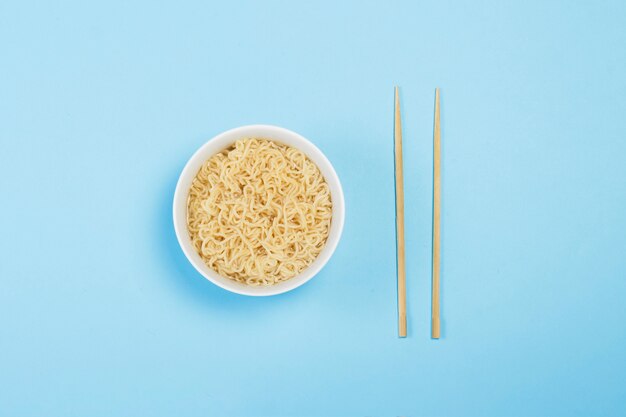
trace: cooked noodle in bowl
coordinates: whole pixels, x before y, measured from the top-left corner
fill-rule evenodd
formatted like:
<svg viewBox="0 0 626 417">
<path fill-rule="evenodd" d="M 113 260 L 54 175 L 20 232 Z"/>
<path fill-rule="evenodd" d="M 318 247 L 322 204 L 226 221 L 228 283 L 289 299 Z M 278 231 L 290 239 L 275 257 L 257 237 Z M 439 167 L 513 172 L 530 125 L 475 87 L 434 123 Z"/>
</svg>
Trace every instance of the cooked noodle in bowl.
<svg viewBox="0 0 626 417">
<path fill-rule="evenodd" d="M 245 138 L 239 140 L 231 147 L 215 155 L 205 162 L 193 180 L 189 193 L 187 211 L 188 230 L 194 247 L 206 264 L 221 275 L 248 285 L 272 285 L 292 278 L 315 260 L 326 243 L 332 218 L 332 207 L 330 190 L 318 167 L 300 151 L 292 147 L 262 138 Z"/>
<path fill-rule="evenodd" d="M 174 201 L 174 225 L 179 242 L 186 256 L 199 272 L 214 283 L 230 291 L 248 295 L 273 295 L 296 288 L 314 276 L 330 258 L 340 238 L 344 220 L 344 201 L 340 183 L 332 166 L 323 154 L 310 142 L 294 132 L 274 126 L 254 125 L 231 130 L 218 135 L 197 151 L 184 168 L 177 185 Z"/>
</svg>

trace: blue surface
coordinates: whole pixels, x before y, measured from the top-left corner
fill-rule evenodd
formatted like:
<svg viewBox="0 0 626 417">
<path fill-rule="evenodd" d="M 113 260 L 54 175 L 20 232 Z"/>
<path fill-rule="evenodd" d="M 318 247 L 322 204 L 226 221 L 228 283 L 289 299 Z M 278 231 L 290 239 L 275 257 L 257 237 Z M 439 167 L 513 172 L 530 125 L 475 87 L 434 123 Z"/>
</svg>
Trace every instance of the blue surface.
<svg viewBox="0 0 626 417">
<path fill-rule="evenodd" d="M 37 3 L 12 1 L 0 4 L 0 416 L 525 416 L 626 415 L 626 2 L 514 2 L 344 3 L 170 2 Z M 176 242 L 171 221 L 171 203 L 176 179 L 187 159 L 206 140 L 223 130 L 249 123 L 278 124 L 307 136 L 329 156 L 343 183 L 348 211 L 343 238 L 332 260 L 318 277 L 294 292 L 271 298 L 250 298 L 227 293 L 202 278 L 189 266 Z M 408 257 L 409 338 L 396 338 L 396 305 L 392 134 L 393 84 L 401 85 L 404 111 Z M 433 102 L 435 86 L 442 87 L 443 217 L 442 294 L 443 340 L 429 340 Z"/>
</svg>

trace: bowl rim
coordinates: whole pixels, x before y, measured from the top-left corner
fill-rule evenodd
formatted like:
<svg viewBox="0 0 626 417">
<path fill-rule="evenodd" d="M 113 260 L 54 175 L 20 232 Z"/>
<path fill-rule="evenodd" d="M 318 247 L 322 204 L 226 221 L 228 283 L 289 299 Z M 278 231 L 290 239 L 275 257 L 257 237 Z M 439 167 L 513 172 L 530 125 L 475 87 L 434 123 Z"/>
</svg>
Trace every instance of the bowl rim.
<svg viewBox="0 0 626 417">
<path fill-rule="evenodd" d="M 221 288 L 234 293 L 251 296 L 268 296 L 281 294 L 299 287 L 317 275 L 333 255 L 342 235 L 345 219 L 345 200 L 340 180 L 332 164 L 321 150 L 309 140 L 295 132 L 279 126 L 264 124 L 252 124 L 238 127 L 219 133 L 200 146 L 187 161 L 178 178 L 174 194 L 172 215 L 177 241 L 187 259 L 202 276 Z M 270 286 L 249 286 L 222 276 L 205 264 L 192 246 L 187 230 L 186 213 L 188 187 L 197 173 L 199 165 L 237 140 L 246 137 L 262 137 L 292 146 L 301 151 L 316 164 L 324 176 L 330 188 L 333 207 L 331 226 L 325 247 L 312 264 L 291 279 Z M 208 151 L 217 144 L 225 142 L 218 150 Z M 263 133 L 254 134 L 255 130 Z"/>
</svg>

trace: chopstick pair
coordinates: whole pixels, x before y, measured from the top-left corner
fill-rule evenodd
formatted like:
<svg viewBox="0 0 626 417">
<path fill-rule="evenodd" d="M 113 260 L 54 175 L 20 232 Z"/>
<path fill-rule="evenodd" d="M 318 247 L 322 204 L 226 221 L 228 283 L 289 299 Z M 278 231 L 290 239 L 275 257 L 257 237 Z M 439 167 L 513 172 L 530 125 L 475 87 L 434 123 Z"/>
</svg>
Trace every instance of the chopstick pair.
<svg viewBox="0 0 626 417">
<path fill-rule="evenodd" d="M 397 277 L 398 299 L 398 337 L 406 337 L 407 333 L 406 298 L 406 273 L 404 223 L 404 203 L 402 133 L 399 88 L 395 86 L 394 148 L 396 200 L 396 227 L 397 249 Z M 435 89 L 435 97 L 434 129 L 433 140 L 433 249 L 432 253 L 431 334 L 432 339 L 439 339 L 440 335 L 440 220 L 441 195 L 440 156 L 440 119 L 439 88 Z"/>
</svg>

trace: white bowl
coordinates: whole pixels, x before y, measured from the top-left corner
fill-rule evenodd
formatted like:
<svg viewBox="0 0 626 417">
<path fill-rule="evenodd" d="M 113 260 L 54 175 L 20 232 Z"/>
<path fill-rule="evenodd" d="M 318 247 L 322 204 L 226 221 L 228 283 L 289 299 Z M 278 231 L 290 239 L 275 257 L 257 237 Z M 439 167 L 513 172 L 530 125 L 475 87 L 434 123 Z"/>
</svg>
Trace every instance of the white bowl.
<svg viewBox="0 0 626 417">
<path fill-rule="evenodd" d="M 179 244 L 188 259 L 198 272 L 215 284 L 229 291 L 240 294 L 254 296 L 267 296 L 283 293 L 299 287 L 316 275 L 330 259 L 340 239 L 344 223 L 345 211 L 343 191 L 338 177 L 332 165 L 321 151 L 309 141 L 297 133 L 280 127 L 268 125 L 249 125 L 226 131 L 214 137 L 197 150 L 185 166 L 179 178 L 174 195 L 173 210 L 174 227 Z M 313 263 L 294 277 L 286 281 L 270 286 L 249 286 L 227 278 L 220 275 L 205 264 L 191 243 L 187 227 L 187 203 L 188 191 L 195 176 L 204 162 L 211 157 L 227 148 L 240 138 L 255 137 L 271 139 L 298 149 L 311 159 L 319 168 L 330 188 L 332 203 L 332 220 L 328 238 L 325 246 Z"/>
</svg>

